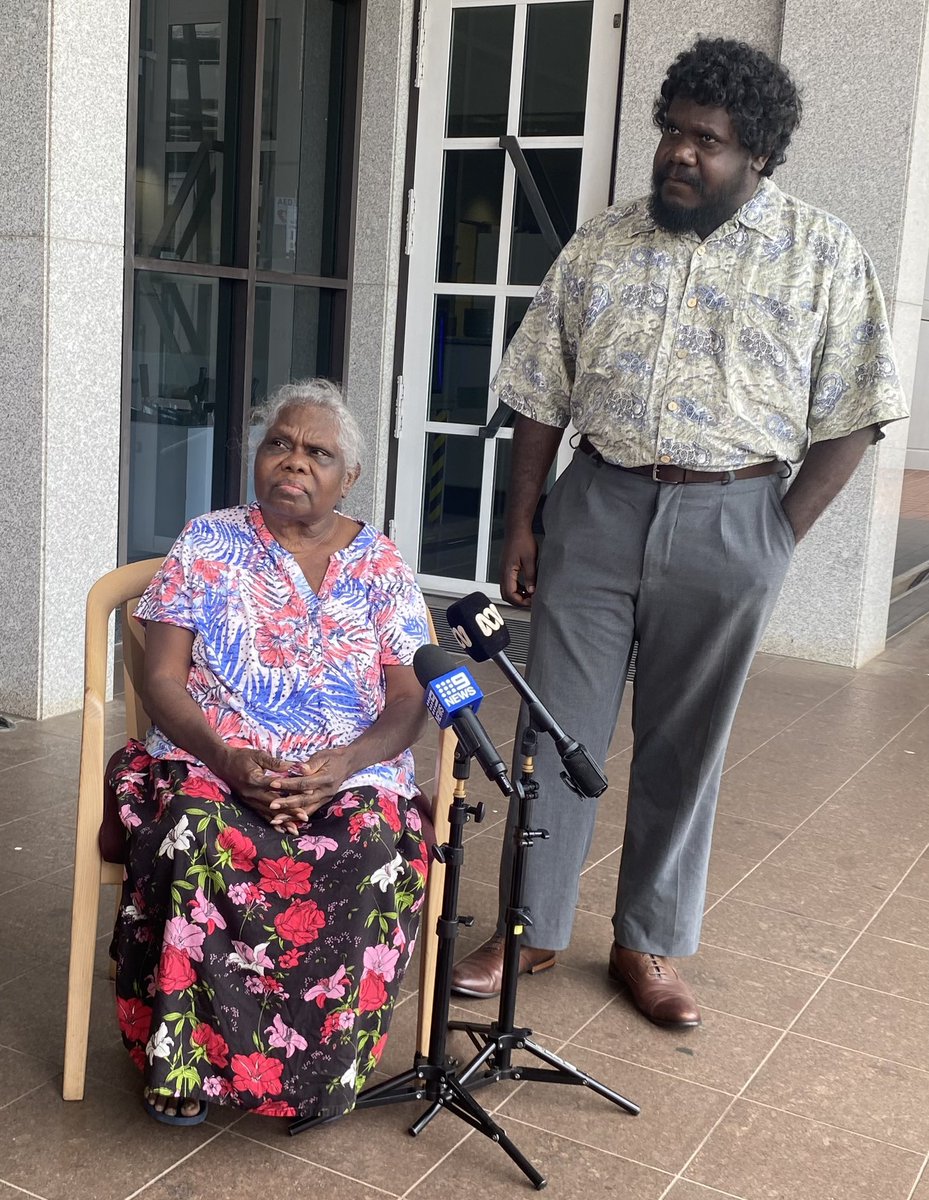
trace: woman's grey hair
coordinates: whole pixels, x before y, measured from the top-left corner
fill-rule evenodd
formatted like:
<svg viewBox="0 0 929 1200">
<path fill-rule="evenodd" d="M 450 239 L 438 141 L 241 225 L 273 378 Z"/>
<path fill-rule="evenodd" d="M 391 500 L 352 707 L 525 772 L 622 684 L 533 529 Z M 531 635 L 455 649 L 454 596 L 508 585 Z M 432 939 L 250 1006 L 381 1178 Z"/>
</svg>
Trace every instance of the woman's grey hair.
<svg viewBox="0 0 929 1200">
<path fill-rule="evenodd" d="M 357 422 L 348 407 L 338 386 L 326 378 L 309 378 L 283 385 L 271 394 L 264 403 L 252 412 L 250 423 L 260 430 L 262 437 L 273 424 L 283 409 L 290 407 L 314 407 L 329 411 L 336 417 L 339 429 L 338 442 L 348 468 L 360 465 L 364 444 L 363 436 Z"/>
</svg>

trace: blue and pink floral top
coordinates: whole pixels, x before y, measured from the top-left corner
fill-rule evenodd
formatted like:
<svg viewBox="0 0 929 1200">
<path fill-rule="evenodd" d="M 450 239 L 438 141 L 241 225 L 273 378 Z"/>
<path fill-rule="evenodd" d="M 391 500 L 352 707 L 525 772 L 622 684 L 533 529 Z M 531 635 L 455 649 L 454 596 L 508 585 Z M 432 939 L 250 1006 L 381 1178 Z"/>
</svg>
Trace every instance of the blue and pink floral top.
<svg viewBox="0 0 929 1200">
<path fill-rule="evenodd" d="M 425 601 L 412 573 L 391 541 L 365 523 L 349 546 L 333 555 L 318 593 L 314 593 L 294 558 L 270 534 L 257 503 L 209 513 L 187 524 L 134 612 L 138 620 L 171 623 L 195 633 L 187 689 L 214 730 L 230 745 L 256 747 L 286 759 L 302 762 L 325 748 L 349 744 L 377 720 L 385 704 L 384 666 L 411 664 L 415 651 L 429 640 Z M 347 786 L 379 786 L 410 798 L 416 790 L 410 750 L 390 761 L 371 765 L 345 781 Z M 153 757 L 198 761 L 152 726 L 145 747 Z"/>
</svg>

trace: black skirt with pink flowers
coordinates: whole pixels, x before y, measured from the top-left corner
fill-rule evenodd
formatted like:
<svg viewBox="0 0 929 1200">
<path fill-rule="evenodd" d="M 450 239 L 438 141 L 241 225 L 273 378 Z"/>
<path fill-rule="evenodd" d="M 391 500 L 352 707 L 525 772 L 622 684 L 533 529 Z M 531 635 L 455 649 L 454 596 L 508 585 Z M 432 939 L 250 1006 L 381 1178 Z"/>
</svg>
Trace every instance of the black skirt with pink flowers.
<svg viewBox="0 0 929 1200">
<path fill-rule="evenodd" d="M 167 1094 L 198 1098 L 280 1117 L 346 1114 L 383 1052 L 392 1008 L 412 952 L 425 883 L 427 857 L 421 815 L 414 802 L 373 786 L 342 791 L 295 836 L 277 830 L 232 797 L 207 769 L 182 761 L 153 759 L 133 740 L 111 760 L 107 773 L 127 835 L 126 878 L 113 941 L 118 1016 L 125 1044 L 151 1087 Z"/>
</svg>

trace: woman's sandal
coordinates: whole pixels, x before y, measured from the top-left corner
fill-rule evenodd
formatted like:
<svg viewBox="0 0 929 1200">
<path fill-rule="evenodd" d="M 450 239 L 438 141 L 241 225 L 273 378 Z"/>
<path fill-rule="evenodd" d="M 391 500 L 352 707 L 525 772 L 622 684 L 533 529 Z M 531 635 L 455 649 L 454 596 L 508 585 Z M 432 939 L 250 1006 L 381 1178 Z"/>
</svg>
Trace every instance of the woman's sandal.
<svg viewBox="0 0 929 1200">
<path fill-rule="evenodd" d="M 175 1126 L 189 1126 L 201 1124 L 208 1116 L 208 1103 L 202 1099 L 198 1101 L 200 1106 L 198 1112 L 190 1116 L 183 1116 L 178 1113 L 169 1114 L 163 1110 L 157 1109 L 147 1095 L 143 1095 L 143 1103 L 148 1115 L 158 1122 Z M 175 1097 L 179 1102 L 183 1103 L 180 1097 Z"/>
</svg>

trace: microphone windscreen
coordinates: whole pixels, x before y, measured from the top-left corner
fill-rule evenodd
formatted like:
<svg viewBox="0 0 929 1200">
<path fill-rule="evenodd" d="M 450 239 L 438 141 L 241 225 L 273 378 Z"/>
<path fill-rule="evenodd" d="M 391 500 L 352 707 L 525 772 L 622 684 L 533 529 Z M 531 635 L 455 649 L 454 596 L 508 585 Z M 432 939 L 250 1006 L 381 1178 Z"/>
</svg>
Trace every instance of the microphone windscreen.
<svg viewBox="0 0 929 1200">
<path fill-rule="evenodd" d="M 475 592 L 452 604 L 447 611 L 447 620 L 457 641 L 473 660 L 482 662 L 505 650 L 510 643 L 510 635 L 497 606 L 483 593 Z"/>
<path fill-rule="evenodd" d="M 435 679 L 455 669 L 456 665 L 453 659 L 437 645 L 431 643 L 422 646 L 414 653 L 413 666 L 416 677 L 421 686 L 426 687 Z"/>
</svg>

